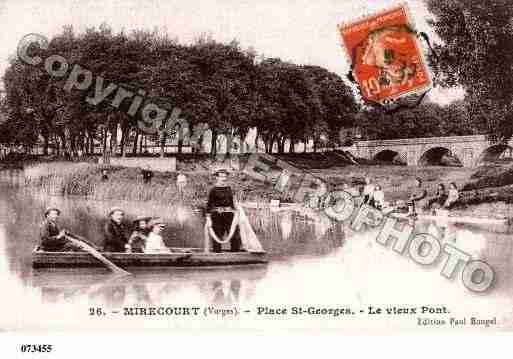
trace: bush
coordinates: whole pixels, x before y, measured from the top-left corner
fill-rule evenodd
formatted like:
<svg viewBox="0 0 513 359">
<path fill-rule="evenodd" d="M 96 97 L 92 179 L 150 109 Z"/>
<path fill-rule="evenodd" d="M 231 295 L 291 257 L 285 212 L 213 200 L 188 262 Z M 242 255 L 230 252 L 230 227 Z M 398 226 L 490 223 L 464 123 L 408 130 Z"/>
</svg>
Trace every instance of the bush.
<svg viewBox="0 0 513 359">
<path fill-rule="evenodd" d="M 475 172 L 474 172 L 470 178 L 472 180 L 464 186 L 463 190 L 473 190 L 482 188 L 493 187 L 500 187 L 509 185 L 513 184 L 513 168 L 511 165 L 507 166 L 505 165 L 501 166 L 497 165 L 487 165 L 481 167 Z"/>
</svg>

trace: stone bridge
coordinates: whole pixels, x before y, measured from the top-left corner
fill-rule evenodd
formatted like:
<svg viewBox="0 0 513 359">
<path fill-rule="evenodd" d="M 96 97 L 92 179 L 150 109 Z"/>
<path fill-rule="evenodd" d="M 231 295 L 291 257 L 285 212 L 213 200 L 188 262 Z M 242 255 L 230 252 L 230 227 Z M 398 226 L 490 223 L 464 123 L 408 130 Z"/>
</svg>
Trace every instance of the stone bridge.
<svg viewBox="0 0 513 359">
<path fill-rule="evenodd" d="M 461 165 L 465 167 L 473 167 L 485 161 L 495 160 L 502 157 L 512 157 L 513 143 L 513 139 L 508 143 L 492 143 L 488 141 L 484 135 L 473 135 L 471 136 L 459 136 L 382 140 L 359 141 L 355 143 L 356 156 L 362 158 L 384 161 L 398 161 L 406 164 L 410 166 L 421 166 L 439 164 L 443 157 L 449 158 L 454 165 Z"/>
</svg>

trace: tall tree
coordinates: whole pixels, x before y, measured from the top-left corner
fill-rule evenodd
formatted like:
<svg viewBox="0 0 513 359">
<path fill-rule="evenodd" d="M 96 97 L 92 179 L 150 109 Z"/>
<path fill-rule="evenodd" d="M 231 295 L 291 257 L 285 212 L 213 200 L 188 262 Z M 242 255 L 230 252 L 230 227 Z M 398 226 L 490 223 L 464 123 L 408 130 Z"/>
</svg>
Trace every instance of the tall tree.
<svg viewBox="0 0 513 359">
<path fill-rule="evenodd" d="M 434 46 L 437 56 L 431 56 L 431 62 L 440 84 L 447 86 L 462 85 L 466 91 L 466 98 L 469 104 L 468 110 L 474 127 L 483 130 L 494 140 L 508 140 L 513 134 L 513 66 L 513 7 L 510 0 L 485 0 L 481 1 L 459 0 L 450 1 L 440 0 L 427 0 L 428 9 L 436 16 L 430 23 L 443 42 Z"/>
</svg>

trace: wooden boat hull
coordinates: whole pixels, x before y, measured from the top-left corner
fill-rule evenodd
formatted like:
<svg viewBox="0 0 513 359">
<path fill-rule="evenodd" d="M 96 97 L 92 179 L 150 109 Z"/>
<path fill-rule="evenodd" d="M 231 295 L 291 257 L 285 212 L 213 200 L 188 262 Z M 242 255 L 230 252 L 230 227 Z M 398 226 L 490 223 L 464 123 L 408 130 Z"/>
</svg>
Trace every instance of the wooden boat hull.
<svg viewBox="0 0 513 359">
<path fill-rule="evenodd" d="M 172 253 L 153 253 L 149 254 L 145 253 L 102 253 L 107 258 L 120 267 L 196 267 L 215 266 L 238 265 L 263 264 L 268 262 L 266 253 L 238 252 L 204 253 L 201 249 L 173 249 Z M 32 268 L 68 268 L 91 267 L 102 267 L 103 265 L 96 259 L 87 253 L 81 252 L 47 252 L 37 249 L 32 252 Z"/>
</svg>

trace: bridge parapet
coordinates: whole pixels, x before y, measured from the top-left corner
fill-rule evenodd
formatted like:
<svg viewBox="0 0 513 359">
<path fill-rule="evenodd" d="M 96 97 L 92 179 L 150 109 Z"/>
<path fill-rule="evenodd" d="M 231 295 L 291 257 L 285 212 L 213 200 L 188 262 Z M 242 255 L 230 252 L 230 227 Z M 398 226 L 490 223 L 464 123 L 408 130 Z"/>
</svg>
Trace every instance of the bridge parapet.
<svg viewBox="0 0 513 359">
<path fill-rule="evenodd" d="M 453 143 L 472 142 L 488 142 L 485 135 L 471 135 L 467 136 L 458 136 L 436 137 L 414 138 L 401 139 L 381 140 L 369 140 L 357 141 L 355 144 L 356 147 L 371 147 L 386 146 L 409 145 L 443 144 Z"/>
<path fill-rule="evenodd" d="M 506 144 L 494 143 L 490 142 L 485 135 L 470 135 L 468 136 L 457 136 L 435 137 L 416 138 L 383 140 L 374 140 L 360 141 L 356 142 L 354 146 L 358 157 L 372 159 L 379 154 L 385 151 L 395 153 L 409 165 L 413 166 L 418 165 L 425 160 L 426 156 L 433 153 L 433 150 L 441 154 L 444 150 L 459 160 L 462 165 L 466 167 L 474 167 L 482 158 L 484 154 L 489 153 L 493 156 L 500 155 L 498 147 L 509 147 L 513 149 L 513 138 Z M 490 151 L 491 148 L 496 148 L 496 151 Z"/>
</svg>

